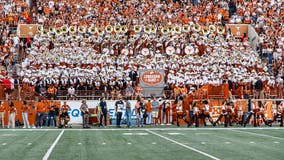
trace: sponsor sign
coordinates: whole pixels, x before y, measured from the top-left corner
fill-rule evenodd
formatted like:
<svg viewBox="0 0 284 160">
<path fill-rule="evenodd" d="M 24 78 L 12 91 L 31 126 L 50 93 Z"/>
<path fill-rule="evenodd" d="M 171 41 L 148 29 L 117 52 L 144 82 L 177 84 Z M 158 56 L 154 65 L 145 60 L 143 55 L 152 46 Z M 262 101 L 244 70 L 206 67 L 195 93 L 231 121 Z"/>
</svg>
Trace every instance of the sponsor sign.
<svg viewBox="0 0 284 160">
<path fill-rule="evenodd" d="M 143 90 L 143 95 L 147 97 L 151 96 L 152 95 L 161 96 L 164 86 L 164 70 L 146 69 L 144 70 L 139 70 L 140 79 L 139 81 Z"/>
</svg>

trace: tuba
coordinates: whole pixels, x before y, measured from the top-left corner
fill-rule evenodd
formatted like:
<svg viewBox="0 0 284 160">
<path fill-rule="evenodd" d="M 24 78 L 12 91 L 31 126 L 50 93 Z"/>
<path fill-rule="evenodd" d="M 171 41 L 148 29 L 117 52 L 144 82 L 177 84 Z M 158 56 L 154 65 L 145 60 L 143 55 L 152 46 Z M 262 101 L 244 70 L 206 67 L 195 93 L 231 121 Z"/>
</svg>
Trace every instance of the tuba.
<svg viewBox="0 0 284 160">
<path fill-rule="evenodd" d="M 151 31 L 151 27 L 148 25 L 144 27 L 144 31 L 145 33 L 150 34 Z"/>
<path fill-rule="evenodd" d="M 99 35 L 103 35 L 104 33 L 104 28 L 100 27 L 97 29 L 97 31 Z"/>
<path fill-rule="evenodd" d="M 86 32 L 86 28 L 83 26 L 79 26 L 78 31 L 78 32 L 82 34 Z"/>
<path fill-rule="evenodd" d="M 88 28 L 88 32 L 91 34 L 94 34 L 96 32 L 96 28 L 93 26 L 92 26 Z"/>
<path fill-rule="evenodd" d="M 40 35 L 43 31 L 43 26 L 42 25 L 38 25 L 37 27 L 37 31 Z"/>
<path fill-rule="evenodd" d="M 201 26 L 199 24 L 195 24 L 193 28 L 193 29 L 195 32 L 199 32 L 201 30 Z"/>
<path fill-rule="evenodd" d="M 163 27 L 161 31 L 163 35 L 164 34 L 165 35 L 169 33 L 168 27 Z"/>
<path fill-rule="evenodd" d="M 113 27 L 111 25 L 107 25 L 105 28 L 105 32 L 109 34 L 111 34 L 113 30 Z"/>
<path fill-rule="evenodd" d="M 65 25 L 61 27 L 61 31 L 63 34 L 67 34 L 68 30 L 68 27 Z"/>
<path fill-rule="evenodd" d="M 55 33 L 55 29 L 53 27 L 49 27 L 49 33 Z"/>
<path fill-rule="evenodd" d="M 174 27 L 174 31 L 176 34 L 180 34 L 181 32 L 181 27 L 177 25 L 177 26 Z"/>
<path fill-rule="evenodd" d="M 75 26 L 70 26 L 69 29 L 69 33 L 74 34 L 76 33 L 77 29 Z"/>
<path fill-rule="evenodd" d="M 156 34 L 157 30 L 157 29 L 155 25 L 151 25 L 150 29 L 151 33 Z"/>
<path fill-rule="evenodd" d="M 220 34 L 224 34 L 225 32 L 225 28 L 222 26 L 218 26 L 217 29 L 217 33 Z"/>
<path fill-rule="evenodd" d="M 187 25 L 183 25 L 182 30 L 184 33 L 188 33 L 190 30 L 190 26 L 186 24 Z"/>
<path fill-rule="evenodd" d="M 118 34 L 121 32 L 121 27 L 119 25 L 115 25 L 117 26 L 114 26 L 114 31 L 117 35 Z"/>
<path fill-rule="evenodd" d="M 61 28 L 56 28 L 55 33 L 57 36 L 61 35 L 62 31 L 61 33 Z"/>
<path fill-rule="evenodd" d="M 127 34 L 128 29 L 126 25 L 123 25 L 121 28 L 121 33 L 125 34 L 126 32 Z"/>
<path fill-rule="evenodd" d="M 216 30 L 216 29 L 215 25 L 209 25 L 209 29 L 210 33 L 214 33 Z"/>
<path fill-rule="evenodd" d="M 142 29 L 140 25 L 135 25 L 134 28 L 134 32 L 136 33 L 140 33 Z"/>
<path fill-rule="evenodd" d="M 205 25 L 202 29 L 202 32 L 204 36 L 208 35 L 210 32 L 208 27 L 206 26 Z"/>
</svg>

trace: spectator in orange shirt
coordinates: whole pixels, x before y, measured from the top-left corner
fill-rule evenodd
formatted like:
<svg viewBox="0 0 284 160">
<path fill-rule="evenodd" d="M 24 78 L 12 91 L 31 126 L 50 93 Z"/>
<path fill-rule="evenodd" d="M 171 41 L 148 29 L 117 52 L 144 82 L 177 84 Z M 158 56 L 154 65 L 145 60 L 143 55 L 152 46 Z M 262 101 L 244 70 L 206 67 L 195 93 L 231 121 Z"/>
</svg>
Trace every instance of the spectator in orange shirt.
<svg viewBox="0 0 284 160">
<path fill-rule="evenodd" d="M 46 112 L 46 108 L 44 104 L 40 98 L 38 102 L 36 105 L 36 114 L 37 112 L 36 119 L 36 126 L 42 128 L 43 128 L 43 122 Z"/>
</svg>

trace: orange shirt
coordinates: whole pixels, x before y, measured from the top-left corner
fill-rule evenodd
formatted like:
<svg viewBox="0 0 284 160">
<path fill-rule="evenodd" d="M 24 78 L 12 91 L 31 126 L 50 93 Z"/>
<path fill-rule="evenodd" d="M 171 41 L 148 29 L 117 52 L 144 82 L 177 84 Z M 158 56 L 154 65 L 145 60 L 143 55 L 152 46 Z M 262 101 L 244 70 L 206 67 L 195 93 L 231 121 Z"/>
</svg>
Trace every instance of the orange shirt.
<svg viewBox="0 0 284 160">
<path fill-rule="evenodd" d="M 64 113 L 68 112 L 69 108 L 70 108 L 69 105 L 62 105 L 61 107 L 61 111 Z"/>
<path fill-rule="evenodd" d="M 28 112 L 29 110 L 29 106 L 27 105 L 23 105 L 21 109 L 22 109 L 22 112 Z"/>
<path fill-rule="evenodd" d="M 46 108 L 43 102 L 38 102 L 36 106 L 37 113 L 38 112 L 42 112 L 40 113 L 46 112 Z"/>
<path fill-rule="evenodd" d="M 16 112 L 16 108 L 13 106 L 11 107 L 9 107 L 9 112 L 12 113 Z"/>
<path fill-rule="evenodd" d="M 146 111 L 148 112 L 152 112 L 152 109 L 151 102 L 148 101 L 145 105 L 146 107 Z"/>
</svg>

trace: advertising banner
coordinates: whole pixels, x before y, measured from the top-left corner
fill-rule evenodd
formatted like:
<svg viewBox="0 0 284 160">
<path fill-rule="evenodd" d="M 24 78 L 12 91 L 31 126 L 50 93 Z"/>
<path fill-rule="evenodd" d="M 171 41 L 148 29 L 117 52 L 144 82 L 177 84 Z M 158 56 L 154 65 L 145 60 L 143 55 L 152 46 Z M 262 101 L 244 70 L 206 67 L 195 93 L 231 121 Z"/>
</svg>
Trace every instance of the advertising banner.
<svg viewBox="0 0 284 160">
<path fill-rule="evenodd" d="M 147 97 L 152 96 L 161 96 L 164 86 L 164 70 L 146 69 L 144 70 L 139 70 L 140 79 L 139 81 L 143 90 L 143 95 Z"/>
</svg>

